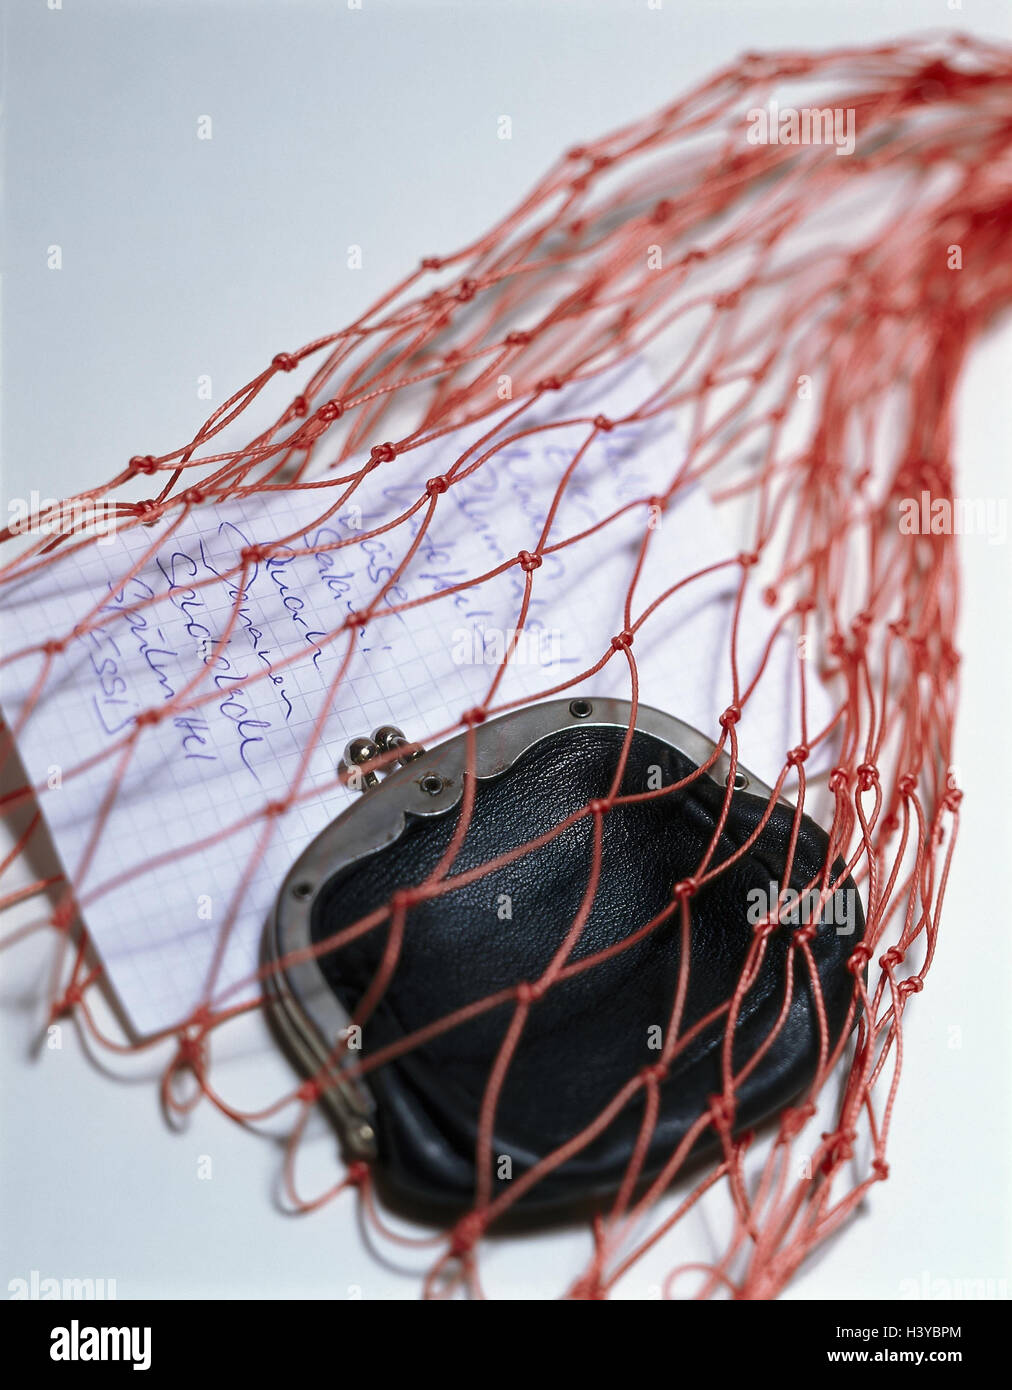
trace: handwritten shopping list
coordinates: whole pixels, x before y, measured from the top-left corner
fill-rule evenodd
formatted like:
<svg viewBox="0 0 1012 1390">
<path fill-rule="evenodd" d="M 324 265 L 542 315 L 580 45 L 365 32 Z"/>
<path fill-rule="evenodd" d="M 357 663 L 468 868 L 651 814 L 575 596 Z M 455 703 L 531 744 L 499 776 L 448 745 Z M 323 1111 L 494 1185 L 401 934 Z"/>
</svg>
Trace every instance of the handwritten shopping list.
<svg viewBox="0 0 1012 1390">
<path fill-rule="evenodd" d="M 152 527 L 135 527 L 55 562 L 11 586 L 1 625 L 6 654 L 53 635 L 67 635 L 99 603 L 98 624 L 67 642 L 19 736 L 19 749 L 94 941 L 123 1006 L 142 1036 L 182 1020 L 198 1006 L 225 922 L 232 920 L 216 980 L 216 997 L 242 983 L 232 1001 L 253 993 L 261 935 L 282 879 L 296 856 L 357 794 L 333 782 L 347 740 L 390 721 L 421 743 L 483 700 L 517 623 L 525 578 L 518 565 L 473 587 L 455 588 L 536 545 L 554 489 L 589 432 L 587 423 L 561 424 L 510 443 L 438 499 L 435 515 L 408 567 L 389 589 L 375 617 L 356 631 L 352 659 L 327 704 L 350 638 L 329 636 L 391 579 L 421 525 L 425 509 L 384 534 L 361 538 L 404 512 L 492 421 L 403 455 L 369 475 L 347 504 L 326 518 L 341 489 L 278 490 L 166 517 Z M 647 518 L 641 505 L 551 556 L 535 572 L 528 618 L 495 701 L 533 699 L 597 661 L 624 626 L 623 605 Z M 739 569 L 733 564 L 684 587 L 658 608 L 635 639 L 642 698 L 717 737 L 719 715 L 730 700 L 729 636 Z M 681 452 L 672 419 L 664 416 L 601 433 L 580 460 L 554 517 L 549 543 L 584 533 L 627 503 L 665 489 L 677 471 Z M 659 523 L 636 589 L 634 615 L 682 578 L 736 553 L 703 490 L 681 492 Z M 740 726 L 742 762 L 770 782 L 801 732 L 794 638 L 784 634 Z M 644 366 L 635 365 L 554 394 L 525 413 L 523 426 L 603 413 L 617 419 L 641 406 L 654 387 Z M 38 652 L 4 669 L 2 699 L 7 722 L 17 723 L 44 661 Z M 770 623 L 749 597 L 740 624 L 740 662 L 746 684 L 761 658 Z M 143 729 L 128 754 L 99 757 L 129 735 L 140 712 L 172 700 L 185 690 L 208 698 Z M 578 693 L 629 696 L 629 668 L 621 652 Z M 299 790 L 307 794 L 269 822 L 257 814 L 267 802 L 287 799 L 323 709 L 326 716 Z M 227 643 L 217 649 L 237 601 L 235 563 L 248 547 L 276 547 L 251 569 Z M 821 727 L 829 711 L 826 693 L 813 681 L 808 692 L 810 727 Z M 104 831 L 96 837 L 96 816 L 112 800 Z M 122 578 L 149 549 L 150 554 L 129 582 Z M 398 612 L 406 601 L 432 596 L 432 601 Z M 71 769 L 99 756 L 80 776 Z"/>
</svg>

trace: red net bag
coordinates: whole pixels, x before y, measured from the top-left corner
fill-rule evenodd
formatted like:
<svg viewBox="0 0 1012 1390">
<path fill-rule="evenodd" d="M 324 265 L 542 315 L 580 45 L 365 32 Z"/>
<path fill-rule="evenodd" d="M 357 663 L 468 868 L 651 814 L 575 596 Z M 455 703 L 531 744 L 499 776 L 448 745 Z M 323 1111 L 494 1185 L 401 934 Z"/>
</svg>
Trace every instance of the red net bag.
<svg viewBox="0 0 1012 1390">
<path fill-rule="evenodd" d="M 5 872 L 50 825 L 68 875 L 12 889 L 4 904 L 48 888 L 54 910 L 6 940 L 48 925 L 62 944 L 52 1018 L 74 1011 L 100 1044 L 130 1052 L 177 1040 L 162 1092 L 170 1113 L 208 1099 L 241 1123 L 287 1122 L 286 1193 L 303 1210 L 353 1192 L 383 1235 L 381 1160 L 367 1144 L 331 1189 L 306 1197 L 295 1180 L 299 1145 L 311 1109 L 482 1027 L 488 1053 L 470 1120 L 468 1195 L 437 1232 L 427 1291 L 480 1290 L 482 1239 L 561 1183 L 623 1123 L 622 1171 L 592 1196 L 593 1254 L 559 1291 L 603 1298 L 642 1255 L 663 1241 L 672 1254 L 665 1294 L 769 1299 L 887 1173 L 887 1143 L 902 1065 L 902 1018 L 931 966 L 959 813 L 949 754 L 956 706 L 958 585 L 951 444 L 953 394 L 967 348 L 1010 297 L 1010 57 L 1006 50 L 959 40 L 817 54 L 750 55 L 650 117 L 565 154 L 515 210 L 470 247 L 426 260 L 351 326 L 274 359 L 175 452 L 134 457 L 113 476 L 6 534 L 5 753 L 19 749 L 28 776 L 5 800 L 19 833 Z M 458 811 L 433 862 L 358 908 L 295 954 L 259 955 L 264 913 L 295 854 L 364 788 L 360 808 L 409 755 L 459 736 Z M 657 938 L 673 941 L 675 966 L 655 1038 L 597 1111 L 504 1174 L 497 1127 L 540 1014 L 554 999 Z M 418 978 L 422 912 L 446 911 L 454 893 L 522 866 L 578 829 L 579 903 L 543 891 L 544 960 L 486 993 L 427 988 L 421 1020 L 395 1037 L 374 1031 L 403 977 Z M 498 718 L 556 699 L 579 721 L 603 697 L 619 733 L 605 786 L 541 827 L 482 811 L 482 732 Z M 364 971 L 344 1028 L 287 1093 L 246 1110 L 220 1093 L 211 1075 L 209 1041 L 305 965 L 351 959 Z M 693 1010 L 703 897 L 731 881 L 779 815 L 786 826 L 782 874 L 710 1011 Z M 633 836 L 613 855 L 605 827 L 707 783 L 714 827 L 651 913 L 634 906 L 646 869 Z M 631 787 L 645 692 L 700 729 L 699 756 Z M 805 1085 L 746 1125 L 742 1097 L 790 1032 L 802 992 L 810 1031 Z M 713 1037 L 714 1081 L 667 1148 L 660 1142 L 673 1082 L 703 1036 Z M 861 930 L 838 946 L 831 993 L 817 957 L 827 904 L 844 881 L 861 895 Z M 729 1217 L 722 1254 L 698 1262 L 678 1242 L 688 1212 L 720 1199 Z M 608 1033 L 552 1075 L 559 1105 L 615 1059 Z M 141 1038 L 114 1039 L 96 1022 L 88 996 L 109 971 Z M 588 938 L 606 872 L 633 902 L 605 947 Z M 282 391 L 284 408 L 240 447 L 222 447 L 265 396 Z M 334 751 L 391 708 L 412 714 L 412 727 Z M 763 1032 L 746 1034 L 749 1000 L 765 970 L 774 987 Z M 58 807 L 43 762 L 54 738 L 79 756 L 62 756 Z M 758 785 L 761 807 L 730 850 L 726 834 Z M 137 973 L 147 951 L 164 969 L 140 1005 Z M 193 884 L 205 884 L 216 910 L 193 920 Z M 811 913 L 790 884 L 812 843 L 819 855 L 800 877 Z M 742 544 L 700 539 L 717 518 Z M 486 858 L 466 857 L 483 826 Z"/>
</svg>

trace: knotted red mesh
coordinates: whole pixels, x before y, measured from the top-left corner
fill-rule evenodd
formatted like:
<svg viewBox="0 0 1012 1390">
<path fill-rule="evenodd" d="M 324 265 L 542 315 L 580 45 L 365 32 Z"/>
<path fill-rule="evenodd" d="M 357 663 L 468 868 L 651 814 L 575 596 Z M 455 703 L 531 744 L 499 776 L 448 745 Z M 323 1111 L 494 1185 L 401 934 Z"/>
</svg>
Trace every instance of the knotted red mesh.
<svg viewBox="0 0 1012 1390">
<path fill-rule="evenodd" d="M 55 910 L 6 940 L 49 925 L 70 949 L 51 1017 L 73 1010 L 98 1043 L 124 1051 L 164 1044 L 166 1033 L 134 1043 L 106 1035 L 88 1003 L 104 967 L 88 948 L 87 909 L 110 883 L 79 890 L 137 748 L 161 720 L 199 715 L 217 695 L 209 674 L 239 625 L 250 573 L 274 554 L 333 554 L 381 536 L 398 558 L 379 572 L 370 598 L 312 641 L 338 660 L 312 711 L 312 730 L 281 800 L 241 804 L 213 840 L 259 826 L 250 872 L 285 814 L 321 793 L 306 771 L 337 692 L 351 677 L 379 614 L 454 626 L 454 600 L 506 571 L 516 575 L 515 631 L 479 702 L 448 728 L 409 731 L 431 743 L 505 711 L 499 689 L 536 598 L 552 604 L 550 557 L 606 536 L 619 517 L 637 517 L 642 540 L 624 592 L 615 592 L 611 644 L 543 695 L 588 689 L 607 663 L 624 664 L 635 705 L 639 654 L 671 594 L 702 579 L 693 573 L 645 604 L 636 588 L 649 548 L 674 543 L 658 521 L 688 488 L 702 484 L 720 510 L 745 521 L 748 540 L 719 563 L 736 576 L 736 618 L 750 588 L 762 594 L 771 644 L 783 632 L 795 639 L 803 737 L 782 751 L 776 788 L 829 828 L 828 865 L 841 856 L 862 892 L 868 930 L 851 955 L 856 1033 L 822 1049 L 813 1087 L 763 1135 L 737 1133 L 731 1047 L 739 1002 L 783 913 L 759 923 L 738 991 L 724 1004 L 723 1088 L 652 1183 L 638 1181 L 665 1071 L 693 1035 L 680 1024 L 689 954 L 655 1062 L 630 1079 L 596 1123 L 493 1198 L 492 1136 L 497 1097 L 531 1012 L 567 971 L 594 969 L 594 956 L 572 960 L 591 901 L 565 929 L 548 971 L 356 1063 L 361 1076 L 467 1017 L 498 1009 L 503 1041 L 482 1105 L 473 1209 L 449 1231 L 435 1234 L 428 1292 L 479 1285 L 482 1239 L 523 1195 L 638 1098 L 645 1116 L 624 1184 L 593 1222 L 593 1255 L 560 1292 L 604 1298 L 636 1260 L 663 1240 L 672 1254 L 665 1294 L 770 1298 L 887 1174 L 887 1147 L 903 1056 L 903 1016 L 931 966 L 960 810 L 949 756 L 957 696 L 957 539 L 899 525 L 904 499 L 954 500 L 952 398 L 967 349 L 1011 294 L 1012 59 L 1006 50 L 963 40 L 811 54 L 750 55 L 653 115 L 565 154 L 518 206 L 471 246 L 424 261 L 350 326 L 273 359 L 175 451 L 135 457 L 73 501 L 109 499 L 120 532 L 217 511 L 228 499 L 315 491 L 319 527 L 353 502 L 368 475 L 389 473 L 388 514 L 362 532 L 305 550 L 293 533 L 250 549 L 221 577 L 233 585 L 234 606 L 195 679 L 135 717 L 101 754 L 63 772 L 107 785 L 75 881 L 35 881 L 2 901 L 50 890 Z M 554 427 L 528 418 L 553 392 L 647 353 L 658 383 L 622 424 L 674 413 L 685 448 L 662 492 L 615 498 L 608 515 L 583 532 L 557 533 L 559 502 L 578 485 L 585 450 L 617 423 L 596 410 L 575 417 L 585 441 L 534 498 L 543 518 L 519 552 L 422 597 L 405 598 L 401 586 L 454 487 L 495 467 L 509 444 Z M 356 1163 L 326 1192 L 306 1196 L 295 1178 L 300 1139 L 325 1082 L 321 1074 L 249 1112 L 230 1104 L 209 1075 L 209 1039 L 263 1000 L 217 982 L 242 890 L 223 917 L 201 1007 L 170 1030 L 179 1047 L 162 1083 L 165 1109 L 178 1113 L 205 1097 L 242 1124 L 291 1117 L 284 1181 L 292 1205 L 312 1209 L 352 1191 L 387 1240 L 368 1165 Z M 469 778 L 457 833 L 436 872 L 315 951 L 338 951 L 351 936 L 392 924 L 380 972 L 354 1020 L 363 1023 L 395 971 L 412 901 L 445 891 L 474 803 Z M 44 706 L 57 657 L 98 625 L 104 589 L 64 627 L 2 657 L 5 668 L 33 662 L 31 689 L 4 751 Z M 750 139 L 750 116 L 770 103 L 852 112 L 855 142 Z M 709 733 L 737 766 L 740 719 L 768 675 L 767 660 L 743 667 L 738 622 L 730 624 L 729 683 Z M 97 538 L 83 531 L 71 506 L 62 533 L 31 538 L 1 571 L 7 589 L 72 552 L 84 560 Z M 721 1188 L 734 1215 L 721 1256 L 695 1262 L 678 1242 L 684 1216 Z M 240 449 L 218 443 L 268 387 L 287 376 L 297 389 L 275 420 Z M 405 494 L 411 452 L 463 426 L 469 443 L 448 469 Z M 3 868 L 30 851 L 50 794 L 45 784 L 22 787 L 5 799 L 24 827 Z M 674 884 L 669 913 L 687 934 L 692 895 L 726 868 L 712 845 L 690 879 Z M 685 1173 L 692 1142 L 711 1125 L 723 1141 L 718 1160 Z M 619 796 L 583 808 L 597 831 L 589 883 L 600 870 L 600 826 Z M 830 690 L 832 719 L 808 721 L 814 682 Z M 292 665 L 287 657 L 248 677 L 246 694 Z M 791 939 L 819 991 L 805 925 Z M 510 423 L 491 437 L 485 421 L 507 403 Z M 161 598 L 128 602 L 125 613 L 151 615 Z M 198 1083 L 185 1100 L 177 1084 L 184 1070 Z M 150 497 L 121 500 L 144 477 Z M 816 754 L 832 772 L 808 779 Z M 531 850 L 513 844 L 500 864 Z M 794 1159 L 802 1133 L 808 1166 Z"/>
</svg>

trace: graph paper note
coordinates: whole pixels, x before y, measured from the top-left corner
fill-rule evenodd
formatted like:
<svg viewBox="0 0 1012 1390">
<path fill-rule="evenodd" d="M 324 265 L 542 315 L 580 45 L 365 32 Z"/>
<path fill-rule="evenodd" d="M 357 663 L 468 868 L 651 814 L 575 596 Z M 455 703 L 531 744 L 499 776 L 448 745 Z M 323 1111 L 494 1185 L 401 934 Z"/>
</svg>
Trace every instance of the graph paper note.
<svg viewBox="0 0 1012 1390">
<path fill-rule="evenodd" d="M 326 636 L 368 603 L 397 566 L 420 526 L 424 511 L 380 537 L 361 538 L 417 501 L 428 479 L 449 469 L 478 430 L 402 455 L 368 476 L 348 506 L 321 522 L 339 490 L 279 491 L 195 511 L 121 533 L 24 578 L 10 592 L 1 630 L 5 653 L 71 630 L 101 600 L 100 624 L 55 658 L 41 698 L 18 736 L 19 751 L 111 982 L 140 1035 L 181 1021 L 198 1005 L 222 926 L 237 903 L 217 981 L 216 998 L 257 969 L 260 938 L 281 880 L 299 852 L 356 794 L 332 782 L 347 739 L 391 721 L 421 743 L 484 699 L 520 607 L 524 576 L 518 566 L 456 593 L 454 587 L 537 545 L 549 500 L 598 412 L 620 420 L 647 399 L 653 384 L 645 366 L 636 365 L 555 393 L 524 414 L 524 423 L 585 418 L 511 443 L 439 497 L 431 527 L 375 618 L 355 633 L 353 656 L 336 690 L 300 790 L 308 794 L 272 822 L 272 838 L 259 853 L 265 820 L 224 833 L 271 801 L 286 798 L 350 638 Z M 623 604 L 648 516 L 642 504 L 553 555 L 535 571 L 528 623 L 495 702 L 538 697 L 595 662 L 624 627 Z M 679 590 L 648 619 L 635 638 L 641 698 L 714 736 L 731 692 L 729 651 L 732 599 L 742 571 L 733 563 Z M 562 495 L 548 544 L 588 531 L 624 505 L 665 489 L 678 470 L 681 450 L 673 421 L 663 416 L 597 435 Z M 680 579 L 737 553 L 701 487 L 680 492 L 653 532 L 633 604 L 634 617 Z M 767 781 L 775 780 L 785 751 L 800 740 L 798 663 L 794 637 L 785 632 L 740 726 L 742 762 Z M 97 813 L 112 789 L 119 754 L 75 776 L 72 768 L 124 740 L 140 711 L 169 700 L 190 682 L 213 697 L 195 709 L 144 728 L 131 753 L 103 833 L 91 849 Z M 220 579 L 245 547 L 272 544 L 285 535 L 308 555 L 277 554 L 256 566 L 226 648 L 213 655 L 234 605 L 235 576 Z M 44 660 L 36 653 L 6 666 L 1 694 L 8 723 L 16 724 Z M 761 659 L 770 621 L 749 593 L 740 622 L 739 658 L 744 684 Z M 620 652 L 572 693 L 628 696 L 629 666 Z M 821 728 L 829 711 L 825 691 L 809 683 L 809 728 Z M 149 548 L 153 552 L 125 588 L 120 577 Z M 435 600 L 398 613 L 404 601 L 433 595 Z M 144 597 L 156 602 L 128 613 Z"/>
</svg>

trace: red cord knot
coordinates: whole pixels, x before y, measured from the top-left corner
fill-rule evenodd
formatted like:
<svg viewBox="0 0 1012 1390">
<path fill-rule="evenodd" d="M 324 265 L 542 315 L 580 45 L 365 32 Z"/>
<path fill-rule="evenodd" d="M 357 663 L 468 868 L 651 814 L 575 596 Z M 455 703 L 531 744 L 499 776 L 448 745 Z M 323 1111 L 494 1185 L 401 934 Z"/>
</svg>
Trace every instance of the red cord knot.
<svg viewBox="0 0 1012 1390">
<path fill-rule="evenodd" d="M 171 1071 L 186 1066 L 196 1074 L 203 1065 L 205 1057 L 204 1036 L 202 1032 L 190 1033 L 184 1032 L 179 1035 L 176 1055 L 172 1065 Z"/>
<path fill-rule="evenodd" d="M 474 707 L 463 712 L 459 721 L 467 727 L 474 727 L 484 722 L 487 718 L 487 711 L 480 707 Z"/>
<path fill-rule="evenodd" d="M 915 774 L 909 772 L 902 775 L 898 780 L 897 787 L 899 794 L 905 798 L 913 796 L 916 792 L 917 788 L 918 780 Z"/>
<path fill-rule="evenodd" d="M 427 480 L 425 489 L 428 496 L 433 498 L 446 492 L 449 486 L 449 483 L 445 476 L 440 475 Z"/>
<path fill-rule="evenodd" d="M 150 475 L 158 470 L 158 464 L 153 456 L 149 455 L 145 456 L 134 456 L 129 461 L 129 471 L 133 474 L 141 474 Z"/>
<path fill-rule="evenodd" d="M 889 813 L 883 819 L 881 823 L 881 829 L 884 837 L 889 838 L 896 833 L 899 827 L 899 819 L 897 815 L 893 813 Z"/>
<path fill-rule="evenodd" d="M 793 1141 L 801 1132 L 816 1112 L 816 1106 L 810 1101 L 801 1106 L 788 1108 L 781 1114 L 780 1131 L 781 1136 L 789 1141 Z"/>
<path fill-rule="evenodd" d="M 199 506 L 205 499 L 205 494 L 199 489 L 194 487 L 188 489 L 182 493 L 181 499 L 185 506 Z"/>
<path fill-rule="evenodd" d="M 691 876 L 676 882 L 673 886 L 671 895 L 673 899 L 680 901 L 689 899 L 698 890 L 699 884 L 698 879 Z"/>
<path fill-rule="evenodd" d="M 647 504 L 651 511 L 655 509 L 662 512 L 666 509 L 667 501 L 665 498 L 659 495 L 652 495 L 647 498 Z"/>
<path fill-rule="evenodd" d="M 622 651 L 626 651 L 633 645 L 634 635 L 631 631 L 625 630 L 611 638 L 611 649 L 616 652 Z"/>
<path fill-rule="evenodd" d="M 740 721 L 742 714 L 740 707 L 732 704 L 726 708 L 719 718 L 720 725 L 726 730 L 735 725 Z"/>
<path fill-rule="evenodd" d="M 541 391 L 553 391 L 560 390 L 563 384 L 561 380 L 558 376 L 551 375 L 543 379 L 537 383 L 536 390 Z"/>
<path fill-rule="evenodd" d="M 306 398 L 303 394 L 294 398 L 291 408 L 294 414 L 298 418 L 303 418 L 308 414 L 309 406 Z"/>
<path fill-rule="evenodd" d="M 741 290 L 736 290 L 717 295 L 714 300 L 714 304 L 717 309 L 721 311 L 726 311 L 735 308 L 739 304 L 741 296 Z"/>
<path fill-rule="evenodd" d="M 308 1079 L 301 1084 L 296 1092 L 296 1096 L 299 1101 L 307 1105 L 315 1104 L 319 1099 L 322 1093 L 321 1083 L 315 1079 Z"/>
<path fill-rule="evenodd" d="M 957 788 L 950 788 L 946 793 L 943 799 L 943 805 L 950 813 L 954 813 L 958 810 L 964 795 L 962 791 Z"/>
<path fill-rule="evenodd" d="M 799 614 L 809 614 L 815 611 L 817 605 L 815 599 L 809 596 L 798 600 L 794 607 L 795 612 Z"/>
<path fill-rule="evenodd" d="M 67 900 L 58 905 L 49 920 L 51 926 L 58 930 L 67 931 L 77 918 L 77 910 L 73 900 Z"/>
<path fill-rule="evenodd" d="M 611 803 L 606 799 L 602 798 L 595 798 L 588 803 L 588 809 L 589 813 L 596 816 L 603 815 L 609 811 L 611 807 Z"/>
<path fill-rule="evenodd" d="M 615 428 L 615 422 L 603 414 L 600 414 L 594 417 L 593 423 L 597 430 L 605 432 L 609 432 Z"/>
<path fill-rule="evenodd" d="M 927 640 L 922 636 L 914 636 L 909 639 L 908 645 L 912 664 L 918 669 L 925 669 L 929 664 L 930 660 Z"/>
<path fill-rule="evenodd" d="M 50 639 L 42 644 L 42 652 L 48 656 L 54 656 L 65 652 L 65 642 L 54 639 Z"/>
<path fill-rule="evenodd" d="M 836 1133 L 823 1133 L 822 1138 L 828 1142 L 827 1152 L 821 1166 L 824 1173 L 828 1173 L 834 1168 L 850 1160 L 853 1156 L 853 1144 L 857 1137 L 855 1130 L 842 1130 Z"/>
<path fill-rule="evenodd" d="M 241 550 L 239 558 L 243 566 L 250 565 L 258 565 L 268 558 L 269 553 L 264 547 L 257 545 L 252 545 Z"/>
<path fill-rule="evenodd" d="M 271 818 L 283 816 L 289 810 L 290 802 L 283 800 L 275 800 L 267 803 L 264 807 L 263 812 L 264 818 Z"/>
<path fill-rule="evenodd" d="M 860 790 L 866 792 L 879 784 L 879 772 L 875 764 L 863 763 L 857 769 L 857 779 Z"/>
<path fill-rule="evenodd" d="M 153 499 L 147 499 L 133 504 L 133 513 L 146 525 L 151 525 L 163 514 L 163 505 L 158 503 Z"/>
<path fill-rule="evenodd" d="M 576 163 L 584 159 L 587 154 L 586 148 L 582 146 L 575 146 L 566 152 L 565 158 Z"/>
<path fill-rule="evenodd" d="M 869 947 L 863 943 L 859 943 L 848 958 L 847 967 L 855 977 L 863 975 L 871 958 L 872 953 Z"/>
<path fill-rule="evenodd" d="M 541 567 L 543 563 L 543 557 L 524 550 L 519 553 L 517 558 L 521 568 L 526 573 L 530 573 Z"/>
<path fill-rule="evenodd" d="M 744 570 L 753 567 L 758 564 L 759 556 L 757 552 L 753 551 L 749 552 L 740 552 L 737 558 L 739 563 Z"/>
<path fill-rule="evenodd" d="M 667 1079 L 668 1073 L 668 1066 L 662 1062 L 657 1062 L 642 1068 L 640 1075 L 642 1080 L 646 1083 L 654 1082 L 655 1084 L 660 1085 Z"/>
<path fill-rule="evenodd" d="M 690 250 L 682 257 L 682 264 L 687 265 L 705 259 L 707 253 L 699 248 Z"/>
<path fill-rule="evenodd" d="M 346 1177 L 346 1181 L 349 1186 L 358 1187 L 366 1186 L 370 1178 L 370 1166 L 363 1160 L 357 1160 L 348 1166 Z"/>
<path fill-rule="evenodd" d="M 898 992 L 900 996 L 904 998 L 916 993 L 920 993 L 923 989 L 923 980 L 920 976 L 914 975 L 902 981 L 898 987 Z"/>
<path fill-rule="evenodd" d="M 872 1161 L 872 1169 L 879 1181 L 888 1181 L 890 1174 L 890 1169 L 888 1164 L 884 1159 L 876 1158 Z"/>
<path fill-rule="evenodd" d="M 336 399 L 325 402 L 319 409 L 316 417 L 319 423 L 328 424 L 334 422 L 343 416 L 344 406 L 342 402 Z"/>
<path fill-rule="evenodd" d="M 721 1133 L 729 1133 L 733 1124 L 736 1108 L 734 1100 L 722 1094 L 714 1094 L 709 1099 L 709 1109 L 715 1129 Z"/>
<path fill-rule="evenodd" d="M 879 958 L 879 964 L 883 970 L 887 971 L 902 964 L 905 958 L 905 952 L 897 946 L 892 946 Z"/>
<path fill-rule="evenodd" d="M 475 281 L 470 279 L 466 279 L 461 282 L 456 293 L 457 300 L 461 302 L 467 302 L 473 299 L 478 287 Z"/>
<path fill-rule="evenodd" d="M 83 1001 L 83 990 L 79 984 L 71 984 L 60 998 L 53 1003 L 50 1012 L 50 1019 L 54 1020 L 69 1014 Z"/>
<path fill-rule="evenodd" d="M 939 100 L 962 88 L 967 80 L 965 75 L 950 67 L 941 59 L 936 59 L 911 76 L 909 86 L 910 99 L 922 103 L 928 103 Z"/>
<path fill-rule="evenodd" d="M 806 745 L 802 744 L 797 746 L 788 752 L 786 760 L 789 767 L 797 767 L 803 765 L 810 755 L 810 748 Z"/>
<path fill-rule="evenodd" d="M 390 900 L 390 906 L 395 913 L 407 913 L 423 899 L 416 889 L 405 888 L 395 891 Z"/>
<path fill-rule="evenodd" d="M 849 770 L 841 766 L 837 766 L 832 769 L 828 781 L 829 788 L 834 794 L 842 792 L 848 794 L 850 787 L 850 775 Z"/>
<path fill-rule="evenodd" d="M 532 336 L 530 332 L 525 330 L 513 330 L 506 334 L 504 341 L 505 345 L 513 347 L 520 347 L 528 345 Z"/>
<path fill-rule="evenodd" d="M 370 451 L 370 457 L 375 463 L 386 462 L 392 462 L 397 455 L 397 449 L 394 443 L 387 441 L 372 447 Z"/>
<path fill-rule="evenodd" d="M 134 716 L 134 723 L 137 728 L 156 726 L 161 720 L 165 711 L 157 707 L 153 707 L 141 711 Z"/>
<path fill-rule="evenodd" d="M 779 599 L 779 594 L 776 588 L 772 586 L 767 586 L 762 592 L 762 598 L 764 603 L 769 607 L 774 607 L 777 603 Z"/>
<path fill-rule="evenodd" d="M 652 211 L 651 216 L 652 221 L 657 224 L 662 224 L 668 221 L 674 211 L 674 203 L 669 199 L 661 199 L 655 205 Z"/>
<path fill-rule="evenodd" d="M 477 1212 L 471 1212 L 459 1221 L 450 1234 L 450 1254 L 459 1257 L 469 1255 L 484 1233 L 485 1225 L 485 1219 Z"/>
<path fill-rule="evenodd" d="M 891 621 L 888 625 L 888 631 L 893 635 L 901 638 L 907 634 L 909 630 L 909 623 L 905 616 Z"/>
<path fill-rule="evenodd" d="M 272 360 L 272 366 L 276 371 L 289 372 L 295 369 L 298 364 L 298 358 L 292 354 L 283 352 L 275 355 Z"/>
<path fill-rule="evenodd" d="M 349 613 L 344 622 L 343 627 L 346 629 L 353 629 L 366 626 L 369 620 L 369 616 L 366 612 L 353 610 Z"/>
<path fill-rule="evenodd" d="M 189 1017 L 188 1026 L 202 1039 L 211 1029 L 213 1022 L 211 1011 L 206 1003 L 198 1007 Z"/>
<path fill-rule="evenodd" d="M 514 988 L 514 996 L 520 1005 L 529 1006 L 539 1001 L 544 995 L 546 986 L 541 982 L 521 982 Z"/>
<path fill-rule="evenodd" d="M 426 256 L 421 261 L 421 269 L 429 271 L 437 271 L 443 268 L 444 262 L 440 257 L 434 256 Z"/>
</svg>

